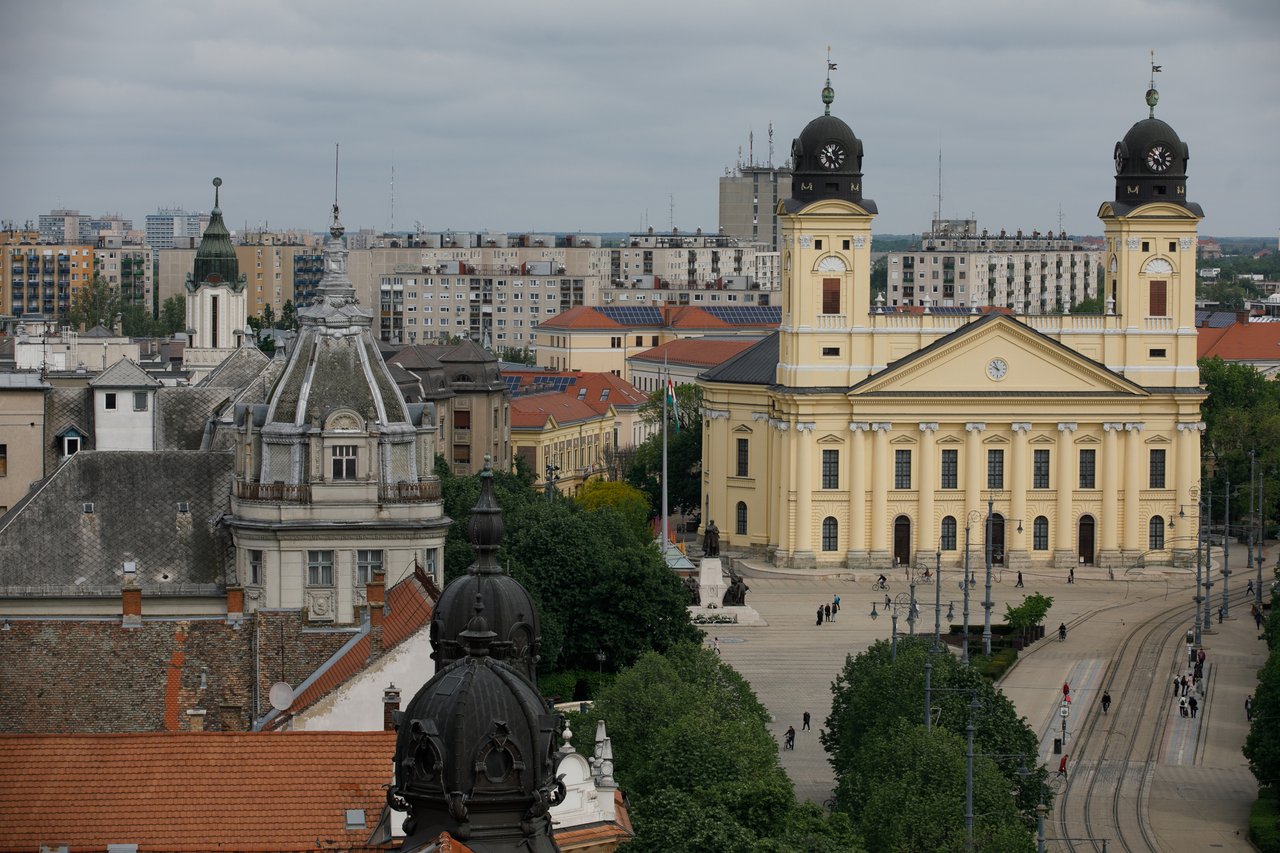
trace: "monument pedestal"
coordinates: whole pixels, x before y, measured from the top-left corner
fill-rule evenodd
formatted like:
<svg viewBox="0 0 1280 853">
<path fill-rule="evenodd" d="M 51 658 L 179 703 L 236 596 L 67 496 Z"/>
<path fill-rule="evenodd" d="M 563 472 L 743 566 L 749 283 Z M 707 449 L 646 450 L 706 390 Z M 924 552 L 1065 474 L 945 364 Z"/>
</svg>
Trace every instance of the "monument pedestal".
<svg viewBox="0 0 1280 853">
<path fill-rule="evenodd" d="M 705 557 L 700 561 L 699 572 L 699 590 L 700 600 L 704 608 L 713 605 L 718 609 L 721 605 L 726 588 L 723 576 L 722 561 L 717 557 Z"/>
</svg>

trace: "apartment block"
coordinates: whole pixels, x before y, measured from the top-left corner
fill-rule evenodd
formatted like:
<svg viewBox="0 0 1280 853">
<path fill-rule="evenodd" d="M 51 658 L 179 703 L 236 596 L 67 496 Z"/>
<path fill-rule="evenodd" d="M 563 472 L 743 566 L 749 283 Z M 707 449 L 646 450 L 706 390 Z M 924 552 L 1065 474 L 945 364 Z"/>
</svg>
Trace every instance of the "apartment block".
<svg viewBox="0 0 1280 853">
<path fill-rule="evenodd" d="M 179 209 L 161 209 L 154 214 L 147 215 L 145 228 L 146 244 L 154 249 L 197 248 L 209 220 L 209 213 L 190 212 Z"/>
<path fill-rule="evenodd" d="M 777 252 L 780 246 L 780 227 L 776 212 L 778 202 L 791 198 L 792 171 L 788 168 L 740 164 L 732 171 L 719 179 L 719 228 L 721 234 L 747 242 L 764 244 L 770 251 Z"/>
<path fill-rule="evenodd" d="M 11 231 L 0 236 L 0 312 L 19 318 L 25 315 L 42 315 L 49 318 L 63 318 L 70 305 L 72 294 L 92 280 L 95 263 L 95 249 L 92 245 L 68 244 L 48 245 L 22 241 L 33 233 Z"/>
<path fill-rule="evenodd" d="M 1102 252 L 1072 240 L 1064 233 L 1023 232 L 991 234 L 985 229 L 978 233 L 976 220 L 934 220 L 930 231 L 923 234 L 920 249 L 888 253 L 888 282 L 886 306 L 974 307 L 993 306 L 1009 308 L 1018 313 L 1035 315 L 1059 313 L 1096 294 Z"/>
</svg>

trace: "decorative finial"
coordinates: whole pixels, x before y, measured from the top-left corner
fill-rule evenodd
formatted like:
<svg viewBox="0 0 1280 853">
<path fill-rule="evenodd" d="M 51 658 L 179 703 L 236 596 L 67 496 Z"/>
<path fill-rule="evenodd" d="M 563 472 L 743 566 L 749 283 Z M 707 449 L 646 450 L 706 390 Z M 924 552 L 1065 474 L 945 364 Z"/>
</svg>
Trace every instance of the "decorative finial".
<svg viewBox="0 0 1280 853">
<path fill-rule="evenodd" d="M 484 609 L 482 593 L 475 593 L 474 613 L 465 630 L 458 635 L 468 655 L 475 657 L 484 657 L 488 655 L 491 642 L 498 636 L 488 628 L 487 623 L 482 614 Z"/>
<path fill-rule="evenodd" d="M 214 209 L 220 208 L 219 198 L 220 196 L 220 188 L 222 184 L 222 179 L 219 177 L 215 177 L 212 182 L 212 184 L 215 188 L 215 202 Z"/>
<path fill-rule="evenodd" d="M 1154 50 L 1150 50 L 1151 60 L 1151 70 L 1150 85 L 1145 98 L 1146 102 L 1149 107 L 1149 118 L 1154 118 L 1154 110 L 1159 98 L 1159 94 L 1154 85 L 1154 74 L 1162 71 L 1162 66 L 1158 65 L 1154 62 Z"/>
<path fill-rule="evenodd" d="M 824 115 L 830 115 L 830 106 L 834 100 L 834 91 L 831 85 L 830 76 L 830 72 L 837 69 L 836 63 L 832 62 L 830 58 L 831 49 L 828 45 L 827 52 L 827 68 L 826 83 L 822 93 L 822 100 L 825 106 L 824 111 Z"/>
<path fill-rule="evenodd" d="M 345 230 L 339 219 L 338 190 L 338 169 L 339 151 L 340 145 L 335 142 L 335 198 L 332 211 L 332 220 L 330 230 L 331 236 L 336 239 L 340 239 L 344 233 Z"/>
</svg>

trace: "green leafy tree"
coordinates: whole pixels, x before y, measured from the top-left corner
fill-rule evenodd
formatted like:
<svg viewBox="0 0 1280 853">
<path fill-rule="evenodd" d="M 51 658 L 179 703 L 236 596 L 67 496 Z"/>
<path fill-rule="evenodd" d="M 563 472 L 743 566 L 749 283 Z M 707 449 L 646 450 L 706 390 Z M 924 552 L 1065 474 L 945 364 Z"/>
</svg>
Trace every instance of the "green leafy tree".
<svg viewBox="0 0 1280 853">
<path fill-rule="evenodd" d="M 280 318 L 276 324 L 276 328 L 283 330 L 296 330 L 298 327 L 298 322 L 296 314 L 296 308 L 292 300 L 286 300 L 282 306 Z"/>
<path fill-rule="evenodd" d="M 123 334 L 130 337 L 153 337 L 159 335 L 159 323 L 153 319 L 149 311 L 141 305 L 127 305 L 121 309 L 121 329 Z"/>
<path fill-rule="evenodd" d="M 111 287 L 106 280 L 95 274 L 87 285 L 73 292 L 66 316 L 67 324 L 73 328 L 79 328 L 82 324 L 86 330 L 92 328 L 100 323 L 110 329 L 114 322 L 116 314 L 121 313 L 122 305 L 118 289 Z"/>
<path fill-rule="evenodd" d="M 502 361 L 527 365 L 536 365 L 536 355 L 530 348 L 512 347 L 499 347 L 497 351 L 497 357 Z"/>
<path fill-rule="evenodd" d="M 600 693 L 587 715 L 571 726 L 578 732 L 578 749 L 589 754 L 597 720 L 605 719 L 613 746 L 616 776 L 631 800 L 637 837 L 627 848 L 641 851 L 778 850 L 849 851 L 861 848 L 846 818 L 827 819 L 811 806 L 797 804 L 791 783 L 778 762 L 777 744 L 766 729 L 769 716 L 744 679 L 709 650 L 693 644 L 676 646 L 664 655 L 646 654 Z"/>
<path fill-rule="evenodd" d="M 1274 607 L 1274 601 L 1263 632 L 1269 649 L 1268 659 L 1258 674 L 1258 684 L 1253 694 L 1252 719 L 1243 751 L 1252 772 L 1261 784 L 1273 790 L 1280 789 L 1280 608 Z"/>
<path fill-rule="evenodd" d="M 1214 495 L 1225 495 L 1227 479 L 1237 488 L 1250 481 L 1250 452 L 1254 451 L 1257 471 L 1270 478 L 1280 469 L 1280 381 L 1269 379 L 1251 366 L 1226 362 L 1216 357 L 1199 361 L 1201 380 L 1209 394 L 1201 409 L 1206 428 L 1202 445 L 1206 455 L 1215 459 L 1211 485 Z M 1264 516 L 1273 520 L 1280 508 L 1280 490 L 1264 489 Z M 1248 500 L 1242 503 L 1233 501 L 1232 516 L 1239 521 L 1245 519 Z M 1214 519 L 1220 518 L 1225 512 L 1225 502 L 1215 501 L 1212 507 Z"/>
<path fill-rule="evenodd" d="M 637 538 L 643 540 L 648 536 L 650 512 L 649 500 L 642 491 L 626 483 L 601 480 L 592 480 L 585 483 L 576 499 L 584 509 L 593 512 L 605 509 L 618 512 L 635 533 Z"/>
<path fill-rule="evenodd" d="M 1006 613 L 1005 618 L 1010 627 L 1020 632 L 1025 636 L 1030 629 L 1043 623 L 1052 604 L 1054 598 L 1038 593 L 1034 593 L 1025 597 L 1019 605 L 1006 604 Z"/>
<path fill-rule="evenodd" d="M 1012 703 L 974 668 L 963 664 L 949 652 L 931 653 L 932 637 L 899 637 L 896 661 L 892 659 L 890 642 L 880 640 L 858 656 L 850 656 L 833 685 L 833 706 L 820 739 L 829 755 L 838 780 L 837 798 L 845 808 L 839 784 L 846 776 L 863 771 L 858 754 L 871 740 L 892 729 L 899 721 L 916 722 L 922 718 L 925 657 L 932 658 L 933 715 L 936 726 L 962 737 L 969 722 L 969 702 L 976 697 L 981 711 L 975 716 L 977 752 L 992 755 L 1025 756 L 1029 766 L 1038 752 L 1038 738 L 1016 711 Z M 1019 762 L 1009 761 L 1004 785 L 1019 789 L 1018 803 L 1028 821 L 1038 800 L 1043 768 L 1038 768 L 1024 779 L 1015 772 Z"/>
<path fill-rule="evenodd" d="M 668 459 L 668 502 L 670 508 L 683 507 L 691 511 L 701 507 L 702 409 L 702 391 L 696 384 L 676 385 L 676 414 L 668 413 L 671 420 L 666 436 Z M 625 469 L 625 480 L 645 493 L 655 511 L 659 511 L 662 504 L 661 482 L 663 433 L 660 427 L 663 413 L 663 390 L 653 393 L 640 410 L 641 418 L 647 423 L 659 425 L 658 431 L 636 447 Z"/>
<path fill-rule="evenodd" d="M 930 851 L 960 853 L 966 849 L 965 809 L 967 748 L 965 739 L 940 725 L 926 731 L 923 725 L 898 718 L 891 727 L 864 743 L 856 754 L 858 772 L 843 774 L 836 793 L 841 810 L 850 814 L 871 850 Z M 978 756 L 974 761 L 973 794 L 974 815 L 974 850 L 1034 851 L 1033 838 L 1017 806 L 1006 777 L 993 759 Z"/>
<path fill-rule="evenodd" d="M 181 293 L 166 298 L 160 308 L 159 325 L 161 335 L 172 335 L 184 329 L 186 321 L 185 298 Z"/>
<path fill-rule="evenodd" d="M 1101 295 L 1084 299 L 1072 306 L 1070 310 L 1072 314 L 1101 314 L 1105 313 L 1105 300 Z"/>
</svg>

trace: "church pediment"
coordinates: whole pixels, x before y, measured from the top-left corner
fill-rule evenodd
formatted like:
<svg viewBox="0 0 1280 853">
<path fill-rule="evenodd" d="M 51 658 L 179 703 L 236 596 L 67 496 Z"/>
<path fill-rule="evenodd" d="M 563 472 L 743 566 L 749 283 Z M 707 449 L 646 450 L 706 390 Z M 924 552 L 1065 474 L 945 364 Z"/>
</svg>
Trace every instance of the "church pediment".
<svg viewBox="0 0 1280 853">
<path fill-rule="evenodd" d="M 816 443 L 829 445 L 834 444 L 842 444 L 843 440 L 841 437 L 834 434 L 827 434 L 818 439 Z"/>
<path fill-rule="evenodd" d="M 1006 315 L 995 314 L 968 325 L 899 360 L 855 386 L 850 395 L 945 395 L 953 397 L 1066 396 L 1080 397 L 1094 394 L 1146 396 L 1147 391 L 1099 364 Z"/>
</svg>

